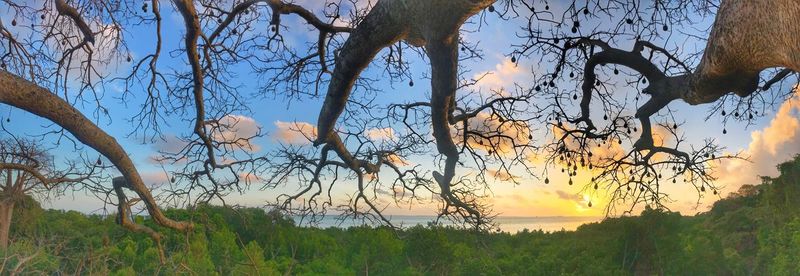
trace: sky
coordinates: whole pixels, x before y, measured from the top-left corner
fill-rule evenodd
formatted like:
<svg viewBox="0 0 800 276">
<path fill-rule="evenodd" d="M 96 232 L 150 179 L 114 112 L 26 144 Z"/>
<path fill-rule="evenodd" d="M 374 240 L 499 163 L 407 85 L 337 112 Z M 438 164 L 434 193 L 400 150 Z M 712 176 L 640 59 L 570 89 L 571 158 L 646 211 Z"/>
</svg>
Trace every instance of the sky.
<svg viewBox="0 0 800 276">
<path fill-rule="evenodd" d="M 670 105 L 686 124 L 682 128 L 690 144 L 700 144 L 704 139 L 713 138 L 730 152 L 740 152 L 750 157 L 750 161 L 728 161 L 718 164 L 718 183 L 722 188 L 720 195 L 714 196 L 708 193 L 701 197 L 687 184 L 666 185 L 665 189 L 674 200 L 666 206 L 685 215 L 705 211 L 713 202 L 745 184 L 757 184 L 760 176 L 777 176 L 776 165 L 790 159 L 800 151 L 800 99 L 794 98 L 772 108 L 749 125 L 733 122 L 724 127 L 719 116 L 713 116 L 706 120 L 712 106 L 691 106 L 676 101 Z M 567 177 L 562 174 L 549 173 L 550 184 L 544 184 L 540 177 L 496 174 L 490 184 L 494 211 L 504 216 L 603 216 L 607 196 L 602 192 L 586 192 L 581 185 L 567 185 Z M 479 43 L 484 59 L 465 61 L 463 74 L 475 78 L 487 74 L 475 88 L 482 91 L 513 90 L 515 85 L 531 87 L 532 73 L 547 71 L 547 67 L 536 60 L 521 58 L 517 63 L 510 61 L 509 46 L 522 42 L 517 36 L 519 22 L 500 20 L 495 14 L 483 14 L 485 20 L 478 31 L 465 33 L 464 40 Z M 260 130 L 268 135 L 250 144 L 253 152 L 266 153 L 282 145 L 307 145 L 308 141 L 297 129 L 312 136 L 322 98 L 306 98 L 301 101 L 288 101 L 283 97 L 251 97 L 251 110 L 235 116 L 239 127 L 232 135 L 249 135 Z M 131 124 L 125 121 L 136 112 L 138 98 L 122 100 L 118 86 L 106 85 L 102 102 L 110 111 L 109 118 L 101 118 L 96 122 L 120 142 L 135 162 L 146 183 L 157 186 L 168 181 L 169 175 L 151 158 L 159 151 L 176 149 L 182 143 L 177 138 L 190 132 L 190 122 L 175 120 L 165 127 L 163 140 L 145 142 L 130 134 Z M 377 98 L 379 103 L 406 102 L 416 99 L 423 99 L 430 89 L 425 78 L 429 72 L 423 57 L 411 57 L 413 79 L 419 84 L 411 87 L 404 81 L 392 84 L 379 66 L 371 66 L 363 75 L 381 80 L 377 84 L 382 93 Z M 5 105 L 0 105 L 0 117 L 14 119 L 2 125 L 16 135 L 38 135 L 52 128 L 48 122 Z M 90 212 L 103 212 L 103 203 L 92 195 L 78 190 L 44 203 L 45 207 Z M 259 190 L 255 187 L 243 194 L 232 194 L 226 198 L 226 203 L 250 206 L 262 206 L 282 192 L 292 191 L 293 187 Z M 153 35 L 143 28 L 131 28 L 125 34 L 135 60 L 151 50 Z M 316 38 L 298 18 L 285 15 L 283 24 L 286 28 L 287 43 L 300 45 Z M 433 215 L 436 205 L 426 204 L 396 206 L 384 200 L 387 215 Z M 171 8 L 165 7 L 165 33 L 183 34 L 182 20 Z M 246 71 L 239 76 L 243 95 L 253 94 L 260 81 Z M 662 43 L 685 48 L 702 48 L 702 41 L 685 44 L 679 30 Z M 368 136 L 375 139 L 390 139 L 403 129 L 367 129 Z M 72 146 L 62 146 L 55 150 L 54 155 L 66 157 L 78 154 Z M 179 48 L 181 35 L 167 35 L 164 42 L 167 48 Z M 187 65 L 178 56 L 164 59 L 165 66 L 181 68 Z M 114 74 L 127 72 L 126 64 L 121 63 L 104 69 Z M 344 183 L 333 188 L 344 195 L 352 192 L 352 183 Z M 319 12 L 321 1 L 297 1 Z M 711 22 L 706 18 L 686 28 L 702 29 Z M 422 157 L 404 162 L 413 164 L 430 162 L 430 158 Z M 588 182 L 589 173 L 579 173 L 576 183 Z M 11 20 L 7 10 L 0 10 L 4 24 Z M 94 106 L 86 105 L 78 108 L 91 113 Z M 519 186 L 507 180 L 516 176 Z M 790 83 L 779 89 L 793 89 Z M 723 127 L 728 134 L 722 134 Z"/>
</svg>

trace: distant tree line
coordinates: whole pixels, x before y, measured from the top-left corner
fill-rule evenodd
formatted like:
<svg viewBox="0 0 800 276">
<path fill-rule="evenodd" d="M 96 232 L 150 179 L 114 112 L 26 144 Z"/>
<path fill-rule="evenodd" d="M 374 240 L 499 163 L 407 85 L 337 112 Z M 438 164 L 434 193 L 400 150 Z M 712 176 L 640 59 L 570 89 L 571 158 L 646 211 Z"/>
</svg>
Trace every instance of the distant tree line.
<svg viewBox="0 0 800 276">
<path fill-rule="evenodd" d="M 191 210 L 175 209 L 165 211 L 172 218 L 196 221 L 197 227 L 187 234 L 165 230 L 166 262 L 160 263 L 157 245 L 146 234 L 130 232 L 115 226 L 113 216 L 86 215 L 72 211 L 42 210 L 30 196 L 18 203 L 13 218 L 12 245 L 0 254 L 3 259 L 2 273 L 26 272 L 41 273 L 136 275 L 321 275 L 545 275 L 568 274 L 592 275 L 647 274 L 686 275 L 732 275 L 755 274 L 788 275 L 800 273 L 800 217 L 796 211 L 800 205 L 800 157 L 779 167 L 782 176 L 767 179 L 759 186 L 746 185 L 737 193 L 716 203 L 710 211 L 696 216 L 686 216 L 663 210 L 647 209 L 638 217 L 609 218 L 602 222 L 585 225 L 573 232 L 524 231 L 516 234 L 480 232 L 433 226 L 418 226 L 399 231 L 385 227 L 376 228 L 364 227 L 318 229 L 299 227 L 284 215 L 255 208 L 232 208 L 202 205 Z M 136 222 L 159 228 L 141 217 L 135 217 Z"/>
</svg>

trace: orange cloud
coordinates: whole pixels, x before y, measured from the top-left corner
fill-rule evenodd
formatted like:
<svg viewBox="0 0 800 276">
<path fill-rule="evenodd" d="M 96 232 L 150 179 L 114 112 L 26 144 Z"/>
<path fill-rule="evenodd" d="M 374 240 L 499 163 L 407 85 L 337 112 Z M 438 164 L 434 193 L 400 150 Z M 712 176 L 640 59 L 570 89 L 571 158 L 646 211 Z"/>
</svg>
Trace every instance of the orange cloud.
<svg viewBox="0 0 800 276">
<path fill-rule="evenodd" d="M 595 146 L 589 148 L 593 156 L 588 161 L 593 163 L 606 162 L 612 159 L 618 159 L 623 157 L 627 151 L 618 143 L 614 141 L 599 145 L 599 147 Z M 579 141 L 575 139 L 567 139 L 565 141 L 567 148 L 576 149 L 580 147 Z M 555 138 L 559 138 L 563 135 L 565 131 L 555 126 L 551 128 Z M 660 139 L 656 138 L 656 134 L 654 132 L 654 140 L 658 141 Z"/>
<path fill-rule="evenodd" d="M 250 182 L 260 181 L 262 179 L 257 175 L 252 173 L 246 172 L 242 172 L 238 173 L 238 176 L 241 181 Z"/>
<path fill-rule="evenodd" d="M 273 134 L 273 138 L 282 143 L 298 145 L 310 144 L 317 137 L 316 126 L 306 122 L 289 122 L 275 121 L 276 130 Z"/>
<path fill-rule="evenodd" d="M 386 156 L 386 159 L 391 163 L 397 166 L 409 166 L 413 165 L 413 163 L 403 158 L 396 154 L 390 154 Z"/>
<path fill-rule="evenodd" d="M 522 179 L 521 178 L 510 173 L 505 170 L 500 170 L 486 169 L 486 174 L 492 177 L 497 180 L 507 182 L 517 182 Z"/>
<path fill-rule="evenodd" d="M 759 176 L 778 176 L 778 171 L 776 166 L 780 163 L 791 159 L 800 152 L 800 119 L 800 85 L 795 87 L 793 97 L 782 104 L 775 116 L 765 128 L 751 132 L 751 141 L 744 153 L 744 157 L 749 157 L 749 161 L 737 160 L 726 160 L 717 166 L 718 184 L 725 185 L 728 191 L 735 191 L 744 184 L 760 184 Z"/>
<path fill-rule="evenodd" d="M 531 133 L 529 128 L 526 123 L 503 120 L 498 116 L 491 113 L 481 112 L 475 117 L 470 119 L 467 126 L 469 130 L 483 134 L 486 138 L 480 138 L 472 135 L 468 141 L 470 147 L 486 151 L 496 151 L 502 155 L 511 155 L 516 154 L 514 150 L 514 145 L 524 145 L 529 143 L 531 139 Z M 457 124 L 452 133 L 454 139 L 456 143 L 463 144 L 463 124 Z"/>
<path fill-rule="evenodd" d="M 365 133 L 367 137 L 368 138 L 374 141 L 379 141 L 394 140 L 396 137 L 394 129 L 388 127 L 386 128 L 375 128 L 367 130 Z"/>
</svg>

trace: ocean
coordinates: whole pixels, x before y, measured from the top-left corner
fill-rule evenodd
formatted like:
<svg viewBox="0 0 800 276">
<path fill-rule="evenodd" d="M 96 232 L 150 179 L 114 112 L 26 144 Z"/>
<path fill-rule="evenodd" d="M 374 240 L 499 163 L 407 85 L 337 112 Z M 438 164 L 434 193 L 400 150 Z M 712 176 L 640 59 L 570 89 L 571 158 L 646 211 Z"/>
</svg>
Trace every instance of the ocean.
<svg viewBox="0 0 800 276">
<path fill-rule="evenodd" d="M 532 231 L 541 230 L 546 232 L 567 231 L 574 231 L 581 225 L 601 221 L 603 217 L 567 216 L 537 217 L 509 217 L 497 217 L 493 220 L 498 226 L 500 231 L 511 233 L 516 233 L 525 229 Z M 327 215 L 312 223 L 307 219 L 303 219 L 299 217 L 294 217 L 295 222 L 304 227 L 330 228 L 329 227 L 345 228 L 364 225 L 378 226 L 378 223 L 374 224 L 360 220 L 356 220 L 335 215 Z M 396 215 L 389 218 L 395 226 L 407 228 L 418 225 L 426 225 L 437 218 L 434 216 L 422 216 Z M 452 223 L 446 220 L 439 220 L 442 225 L 452 225 Z"/>
</svg>

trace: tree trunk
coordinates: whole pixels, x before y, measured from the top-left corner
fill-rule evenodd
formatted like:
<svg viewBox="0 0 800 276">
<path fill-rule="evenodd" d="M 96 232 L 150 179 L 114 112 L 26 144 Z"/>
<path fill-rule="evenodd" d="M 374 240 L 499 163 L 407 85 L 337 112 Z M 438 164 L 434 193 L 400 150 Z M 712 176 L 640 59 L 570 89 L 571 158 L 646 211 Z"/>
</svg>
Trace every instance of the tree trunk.
<svg viewBox="0 0 800 276">
<path fill-rule="evenodd" d="M 12 216 L 14 208 L 14 202 L 9 200 L 0 201 L 0 249 L 4 250 L 8 248 L 9 242 L 9 238 Z"/>
</svg>

